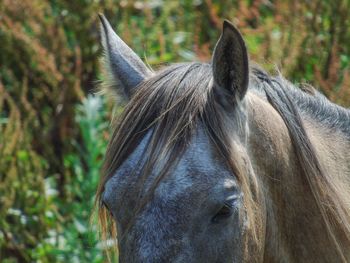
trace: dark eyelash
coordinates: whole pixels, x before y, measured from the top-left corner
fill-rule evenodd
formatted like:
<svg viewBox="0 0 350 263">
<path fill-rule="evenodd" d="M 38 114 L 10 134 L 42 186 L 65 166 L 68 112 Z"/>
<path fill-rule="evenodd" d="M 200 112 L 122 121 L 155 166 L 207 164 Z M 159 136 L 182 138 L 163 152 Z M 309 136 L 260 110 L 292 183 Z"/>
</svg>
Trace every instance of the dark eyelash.
<svg viewBox="0 0 350 263">
<path fill-rule="evenodd" d="M 239 199 L 240 198 L 235 198 L 228 200 L 223 204 L 229 208 L 234 208 L 236 205 Z"/>
</svg>

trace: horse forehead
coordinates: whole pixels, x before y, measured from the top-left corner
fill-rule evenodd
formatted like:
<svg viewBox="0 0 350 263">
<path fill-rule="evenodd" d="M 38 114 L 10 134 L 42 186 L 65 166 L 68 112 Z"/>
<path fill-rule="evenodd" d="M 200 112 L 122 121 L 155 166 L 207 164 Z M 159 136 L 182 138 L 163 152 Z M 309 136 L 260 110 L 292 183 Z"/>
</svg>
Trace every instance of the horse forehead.
<svg viewBox="0 0 350 263">
<path fill-rule="evenodd" d="M 193 188 L 194 183 L 197 190 L 208 187 L 216 182 L 220 176 L 222 179 L 227 172 L 223 165 L 215 155 L 210 143 L 208 137 L 202 129 L 198 129 L 192 139 L 190 144 L 179 159 L 179 161 L 167 178 L 161 182 L 157 190 L 158 194 L 166 194 L 169 198 L 173 195 L 177 195 L 183 192 Z M 106 182 L 104 196 L 112 198 L 116 195 L 118 195 L 118 191 L 130 187 L 131 184 L 136 183 L 138 174 L 146 159 L 145 155 L 149 141 L 151 138 L 151 130 L 144 137 L 132 153 L 124 162 L 112 177 Z M 147 185 L 151 185 L 159 172 L 153 170 L 153 176 L 149 176 L 144 187 L 147 188 Z M 222 182 L 227 184 L 227 180 Z"/>
<path fill-rule="evenodd" d="M 168 196 L 181 194 L 185 191 L 189 193 L 194 192 L 213 187 L 218 184 L 218 180 L 222 180 L 222 182 L 228 184 L 227 179 L 225 182 L 225 173 L 228 173 L 223 164 L 216 156 L 214 152 L 207 136 L 203 131 L 199 130 L 193 138 L 190 144 L 183 154 L 180 158 L 178 164 L 173 169 L 171 175 L 159 185 L 158 192 L 163 190 L 163 194 Z"/>
</svg>

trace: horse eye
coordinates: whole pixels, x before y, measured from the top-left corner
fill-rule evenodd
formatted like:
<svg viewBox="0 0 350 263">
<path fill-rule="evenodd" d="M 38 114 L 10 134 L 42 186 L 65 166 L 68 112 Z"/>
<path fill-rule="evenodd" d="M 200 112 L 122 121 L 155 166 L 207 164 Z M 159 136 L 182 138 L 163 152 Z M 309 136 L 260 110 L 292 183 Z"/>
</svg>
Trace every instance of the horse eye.
<svg viewBox="0 0 350 263">
<path fill-rule="evenodd" d="M 233 209 L 232 207 L 227 204 L 225 204 L 216 214 L 212 219 L 213 224 L 214 223 L 218 223 L 228 218 L 232 215 Z"/>
</svg>

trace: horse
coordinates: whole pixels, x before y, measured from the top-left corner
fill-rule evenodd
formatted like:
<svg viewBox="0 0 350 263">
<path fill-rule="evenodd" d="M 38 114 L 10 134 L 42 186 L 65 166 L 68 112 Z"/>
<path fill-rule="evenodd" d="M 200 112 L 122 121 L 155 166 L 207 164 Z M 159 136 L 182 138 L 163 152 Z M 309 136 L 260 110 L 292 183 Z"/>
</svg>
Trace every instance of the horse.
<svg viewBox="0 0 350 263">
<path fill-rule="evenodd" d="M 143 63 L 140 57 L 120 39 L 104 16 L 100 14 L 101 26 L 101 39 L 104 50 L 104 64 L 109 73 L 109 87 L 127 100 L 123 113 L 113 123 L 96 198 L 101 227 L 105 237 L 115 238 L 120 262 L 270 262 L 350 262 L 350 111 L 329 101 L 323 94 L 309 87 L 301 89 L 284 78 L 281 73 L 269 74 L 249 59 L 247 49 L 243 37 L 233 24 L 225 20 L 220 38 L 217 42 L 210 63 L 192 62 L 169 65 L 155 71 Z"/>
</svg>

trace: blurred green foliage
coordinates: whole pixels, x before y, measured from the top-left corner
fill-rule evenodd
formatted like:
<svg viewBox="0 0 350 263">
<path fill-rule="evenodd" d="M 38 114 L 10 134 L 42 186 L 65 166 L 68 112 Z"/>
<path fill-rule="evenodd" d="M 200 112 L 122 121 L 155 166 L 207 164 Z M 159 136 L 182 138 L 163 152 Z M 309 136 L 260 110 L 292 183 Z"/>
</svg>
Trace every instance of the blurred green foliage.
<svg viewBox="0 0 350 263">
<path fill-rule="evenodd" d="M 251 58 L 271 70 L 277 65 L 285 75 L 294 81 L 312 83 L 334 101 L 346 106 L 350 106 L 350 4 L 348 0 L 287 1 L 244 0 L 240 1 L 222 0 L 182 0 L 178 1 L 152 0 L 147 1 L 75 0 L 0 0 L 0 239 L 0 262 L 106 262 L 102 249 L 105 245 L 98 241 L 96 226 L 89 223 L 93 200 L 108 133 L 107 124 L 111 114 L 111 104 L 87 94 L 95 91 L 98 79 L 102 79 L 99 63 L 100 51 L 97 12 L 104 12 L 124 40 L 155 69 L 166 63 L 178 61 L 209 60 L 214 45 L 220 33 L 222 19 L 227 18 L 236 23 L 245 37 Z"/>
</svg>

